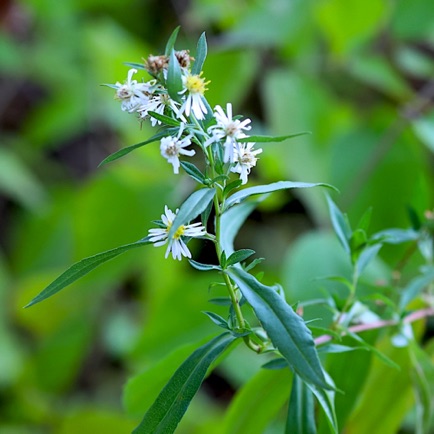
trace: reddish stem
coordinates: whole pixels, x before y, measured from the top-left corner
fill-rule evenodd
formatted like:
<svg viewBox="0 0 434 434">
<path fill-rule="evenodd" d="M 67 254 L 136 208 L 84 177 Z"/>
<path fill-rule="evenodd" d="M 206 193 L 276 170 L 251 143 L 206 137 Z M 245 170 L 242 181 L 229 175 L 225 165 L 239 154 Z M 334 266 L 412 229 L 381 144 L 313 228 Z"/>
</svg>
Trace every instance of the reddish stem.
<svg viewBox="0 0 434 434">
<path fill-rule="evenodd" d="M 384 320 L 366 324 L 361 324 L 349 327 L 348 331 L 355 333 L 359 333 L 364 331 L 382 328 L 399 324 L 399 321 L 393 320 Z M 434 308 L 426 308 L 411 313 L 403 319 L 404 323 L 408 324 L 427 317 L 430 316 L 434 316 Z M 314 339 L 315 345 L 320 345 L 330 341 L 334 338 L 330 335 L 323 335 Z M 343 336 L 347 333 L 343 332 L 341 336 Z"/>
</svg>

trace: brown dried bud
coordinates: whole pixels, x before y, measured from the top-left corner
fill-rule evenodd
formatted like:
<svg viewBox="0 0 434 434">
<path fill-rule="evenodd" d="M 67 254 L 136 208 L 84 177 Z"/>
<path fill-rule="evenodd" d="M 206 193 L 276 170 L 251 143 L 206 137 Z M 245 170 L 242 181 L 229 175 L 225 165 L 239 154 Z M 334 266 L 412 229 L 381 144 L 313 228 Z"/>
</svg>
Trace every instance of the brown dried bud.
<svg viewBox="0 0 434 434">
<path fill-rule="evenodd" d="M 145 60 L 144 64 L 145 68 L 153 75 L 157 75 L 165 69 L 167 69 L 168 65 L 169 59 L 167 56 L 163 55 L 157 56 L 151 55 Z"/>
<path fill-rule="evenodd" d="M 186 68 L 187 68 L 190 66 L 190 62 L 195 59 L 193 58 L 189 55 L 189 50 L 180 50 L 182 51 L 177 51 L 176 50 L 175 55 L 181 67 Z"/>
</svg>

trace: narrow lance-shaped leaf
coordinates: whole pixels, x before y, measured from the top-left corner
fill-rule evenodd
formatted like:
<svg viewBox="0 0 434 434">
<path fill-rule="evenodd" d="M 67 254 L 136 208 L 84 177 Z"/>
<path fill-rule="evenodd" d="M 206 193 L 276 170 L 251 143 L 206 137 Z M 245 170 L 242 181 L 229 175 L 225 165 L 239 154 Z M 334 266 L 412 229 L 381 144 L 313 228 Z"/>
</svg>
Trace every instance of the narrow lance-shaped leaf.
<svg viewBox="0 0 434 434">
<path fill-rule="evenodd" d="M 369 344 L 361 338 L 358 334 L 347 331 L 346 334 L 355 340 L 360 343 L 360 345 L 370 351 L 374 354 L 383 362 L 387 365 L 398 370 L 400 370 L 400 366 L 379 350 L 376 347 Z"/>
<path fill-rule="evenodd" d="M 294 374 L 289 404 L 285 434 L 316 434 L 317 430 L 316 430 L 314 410 L 314 401 L 312 392 L 300 378 L 300 377 Z"/>
<path fill-rule="evenodd" d="M 28 303 L 25 307 L 29 307 L 37 303 L 50 297 L 77 280 L 87 274 L 95 268 L 104 263 L 125 252 L 135 248 L 150 244 L 149 237 L 143 239 L 136 242 L 124 245 L 86 258 L 74 264 L 63 273 Z"/>
<path fill-rule="evenodd" d="M 103 160 L 99 165 L 99 167 L 103 165 L 118 159 L 128 154 L 134 150 L 141 147 L 154 142 L 164 137 L 169 136 L 177 132 L 179 130 L 171 128 L 160 131 L 153 136 L 149 139 L 143 142 L 123 148 L 110 155 Z"/>
<path fill-rule="evenodd" d="M 175 127 L 179 127 L 181 123 L 181 122 L 168 116 L 152 111 L 150 111 L 149 110 L 148 115 L 162 122 L 167 125 L 170 125 Z"/>
<path fill-rule="evenodd" d="M 412 365 L 411 375 L 416 403 L 416 425 L 417 429 L 416 432 L 426 433 L 430 433 L 430 422 L 432 419 L 433 410 L 434 384 L 434 365 L 429 354 L 427 354 L 415 341 L 411 341 L 408 349 Z"/>
<path fill-rule="evenodd" d="M 323 410 L 325 415 L 332 434 L 338 434 L 338 426 L 337 419 L 335 411 L 335 390 L 326 390 L 322 388 L 317 387 L 316 385 L 307 383 L 306 385 L 311 391 L 314 395 L 318 401 Z M 325 372 L 324 373 L 327 382 L 335 388 L 334 382 L 330 376 Z"/>
<path fill-rule="evenodd" d="M 200 263 L 192 259 L 188 259 L 189 262 L 192 267 L 200 271 L 212 271 L 214 270 L 221 271 L 221 267 L 217 265 L 207 264 Z"/>
<path fill-rule="evenodd" d="M 200 37 L 198 41 L 196 54 L 195 61 L 191 70 L 192 75 L 198 75 L 201 71 L 207 55 L 207 44 L 206 39 L 205 32 L 203 32 Z"/>
<path fill-rule="evenodd" d="M 255 135 L 237 139 L 238 142 L 243 143 L 257 142 L 260 143 L 281 142 L 291 138 L 293 138 L 304 135 L 311 134 L 310 132 L 299 132 L 301 133 L 289 134 L 291 135 L 277 136 Z"/>
<path fill-rule="evenodd" d="M 169 56 L 171 52 L 174 48 L 175 43 L 180 29 L 180 26 L 177 26 L 174 30 L 169 38 L 165 48 L 165 55 L 168 56 Z"/>
<path fill-rule="evenodd" d="M 312 335 L 301 317 L 295 313 L 292 309 L 273 288 L 264 285 L 251 275 L 240 268 L 232 267 L 228 269 L 229 275 L 239 288 L 244 297 L 254 310 L 256 315 L 269 336 L 274 345 L 288 362 L 293 371 L 308 383 L 312 383 L 321 388 L 330 388 L 326 381 L 315 347 Z"/>
<path fill-rule="evenodd" d="M 364 249 L 358 258 L 356 264 L 356 270 L 358 275 L 360 275 L 366 267 L 375 257 L 381 248 L 383 244 L 374 244 L 376 245 L 369 246 Z"/>
<path fill-rule="evenodd" d="M 203 185 L 205 181 L 205 177 L 199 169 L 193 164 L 189 162 L 185 161 L 180 161 L 181 166 L 189 176 L 190 176 L 197 181 Z"/>
<path fill-rule="evenodd" d="M 300 182 L 284 181 L 281 181 L 270 184 L 252 187 L 243 189 L 232 195 L 226 200 L 225 205 L 225 210 L 236 204 L 244 200 L 253 195 L 263 194 L 270 193 L 276 191 L 285 189 L 302 188 L 310 188 L 320 186 L 331 188 L 336 190 L 333 186 L 323 183 L 310 183 Z"/>
<path fill-rule="evenodd" d="M 406 288 L 404 288 L 399 305 L 400 310 L 403 310 L 408 304 L 411 301 L 420 294 L 421 291 L 434 280 L 434 266 L 424 267 L 423 274 L 410 281 Z"/>
<path fill-rule="evenodd" d="M 236 251 L 229 256 L 226 263 L 226 266 L 230 266 L 238 263 L 243 261 L 247 259 L 254 254 L 255 254 L 255 251 L 250 249 L 241 249 L 237 251 Z"/>
<path fill-rule="evenodd" d="M 133 432 L 133 434 L 169 434 L 173 433 L 203 381 L 210 366 L 229 346 L 236 339 L 230 333 L 224 333 L 196 350 L 177 370 L 163 389 L 153 404 L 147 412 L 139 425 Z"/>
<path fill-rule="evenodd" d="M 392 228 L 388 229 L 378 232 L 371 238 L 375 239 L 379 239 L 381 242 L 391 244 L 398 244 L 410 241 L 415 241 L 419 239 L 420 235 L 418 232 L 413 229 L 406 229 Z"/>
<path fill-rule="evenodd" d="M 129 67 L 141 70 L 146 70 L 146 69 L 143 63 L 129 62 L 124 62 L 124 65 L 129 66 Z"/>
<path fill-rule="evenodd" d="M 351 235 L 351 229 L 348 224 L 344 216 L 329 196 L 327 196 L 327 199 L 329 207 L 330 215 L 333 227 L 339 240 L 347 253 L 350 254 L 351 252 L 350 246 L 348 241 Z"/>
<path fill-rule="evenodd" d="M 206 311 L 202 312 L 209 317 L 213 323 L 220 327 L 225 329 L 227 330 L 229 329 L 228 322 L 223 318 L 219 315 L 213 312 Z"/>
<path fill-rule="evenodd" d="M 234 249 L 234 242 L 235 238 L 243 224 L 252 211 L 254 210 L 260 201 L 256 201 L 248 202 L 235 206 L 223 213 L 221 220 L 221 245 L 223 250 L 229 255 L 233 253 Z"/>
<path fill-rule="evenodd" d="M 169 240 L 171 239 L 179 227 L 183 225 L 192 220 L 204 211 L 207 207 L 214 197 L 215 193 L 215 189 L 204 188 L 197 191 L 190 195 L 187 199 L 181 206 L 170 228 L 168 235 Z"/>
<path fill-rule="evenodd" d="M 182 79 L 180 66 L 179 62 L 176 57 L 173 49 L 170 54 L 169 64 L 168 68 L 167 77 L 167 89 L 169 94 L 172 99 L 179 102 L 181 98 L 180 97 L 179 93 L 182 89 Z"/>
</svg>

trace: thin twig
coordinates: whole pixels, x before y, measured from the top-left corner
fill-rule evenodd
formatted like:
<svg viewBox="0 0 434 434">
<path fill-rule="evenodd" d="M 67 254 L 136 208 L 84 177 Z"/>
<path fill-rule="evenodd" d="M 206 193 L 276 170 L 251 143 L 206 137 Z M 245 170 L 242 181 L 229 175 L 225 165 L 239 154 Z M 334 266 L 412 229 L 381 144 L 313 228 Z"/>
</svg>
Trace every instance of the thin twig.
<svg viewBox="0 0 434 434">
<path fill-rule="evenodd" d="M 401 322 L 397 320 L 384 320 L 366 324 L 361 324 L 349 327 L 348 331 L 354 333 L 359 333 L 364 331 L 378 329 L 391 326 L 397 325 Z M 426 308 L 414 312 L 405 317 L 403 320 L 404 323 L 408 324 L 416 321 L 430 316 L 434 316 L 434 308 Z M 315 345 L 320 345 L 330 341 L 334 338 L 330 335 L 323 335 L 314 339 Z M 344 336 L 348 333 L 344 332 L 340 336 Z"/>
</svg>

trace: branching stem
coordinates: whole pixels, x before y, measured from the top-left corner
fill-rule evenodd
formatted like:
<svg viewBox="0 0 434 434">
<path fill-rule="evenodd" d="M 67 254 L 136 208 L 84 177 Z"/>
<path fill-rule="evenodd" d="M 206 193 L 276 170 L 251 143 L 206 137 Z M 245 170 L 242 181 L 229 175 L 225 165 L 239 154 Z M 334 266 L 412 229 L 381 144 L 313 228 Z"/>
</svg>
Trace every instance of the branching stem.
<svg viewBox="0 0 434 434">
<path fill-rule="evenodd" d="M 382 320 L 366 324 L 360 324 L 349 327 L 347 331 L 354 333 L 359 333 L 365 331 L 377 329 L 398 325 L 402 321 L 396 320 Z M 402 320 L 403 323 L 408 324 L 416 321 L 430 316 L 434 316 L 434 308 L 425 308 L 411 313 Z M 325 343 L 330 342 L 333 338 L 333 336 L 325 334 L 314 339 L 315 345 L 321 345 Z M 345 336 L 347 332 L 342 332 L 341 336 Z"/>
</svg>

